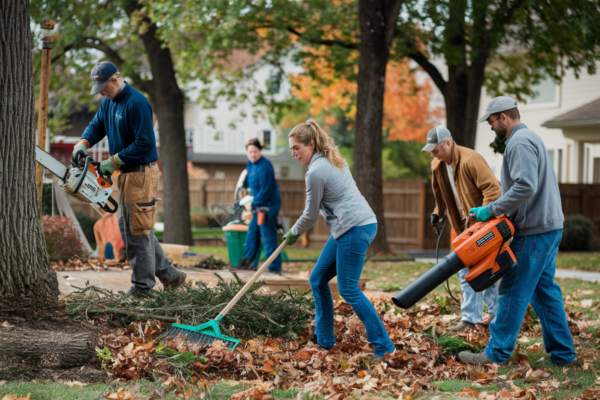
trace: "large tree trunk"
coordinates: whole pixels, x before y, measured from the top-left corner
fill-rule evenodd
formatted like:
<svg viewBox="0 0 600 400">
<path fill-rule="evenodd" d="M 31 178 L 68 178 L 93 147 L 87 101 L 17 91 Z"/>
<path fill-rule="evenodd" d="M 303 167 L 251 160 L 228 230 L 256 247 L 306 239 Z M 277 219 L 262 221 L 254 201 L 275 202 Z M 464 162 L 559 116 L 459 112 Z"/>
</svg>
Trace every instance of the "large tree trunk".
<svg viewBox="0 0 600 400">
<path fill-rule="evenodd" d="M 382 181 L 382 133 L 383 109 L 386 69 L 389 57 L 389 52 L 398 13 L 402 1 L 374 1 L 360 0 L 358 10 L 360 27 L 359 62 L 356 122 L 353 156 L 354 160 L 353 175 L 359 189 L 375 213 L 378 223 L 377 235 L 371 245 L 370 253 L 390 252 L 387 240 L 384 215 Z"/>
<path fill-rule="evenodd" d="M 165 227 L 163 240 L 167 243 L 193 245 L 191 229 L 189 191 L 184 122 L 184 96 L 178 85 L 174 68 L 169 48 L 163 45 L 162 41 L 156 37 L 156 24 L 150 24 L 144 33 L 140 35 L 147 53 L 153 78 L 151 88 L 151 100 L 155 107 L 159 123 L 160 155 L 163 169 L 164 201 L 164 215 Z"/>
<path fill-rule="evenodd" d="M 34 152 L 35 140 L 35 114 L 32 71 L 32 59 L 29 8 L 29 0 L 0 0 L 0 270 L 0 309 L 53 306 L 57 304 L 59 292 L 56 275 L 51 268 L 40 224 L 38 203 L 35 183 L 36 169 Z"/>
</svg>

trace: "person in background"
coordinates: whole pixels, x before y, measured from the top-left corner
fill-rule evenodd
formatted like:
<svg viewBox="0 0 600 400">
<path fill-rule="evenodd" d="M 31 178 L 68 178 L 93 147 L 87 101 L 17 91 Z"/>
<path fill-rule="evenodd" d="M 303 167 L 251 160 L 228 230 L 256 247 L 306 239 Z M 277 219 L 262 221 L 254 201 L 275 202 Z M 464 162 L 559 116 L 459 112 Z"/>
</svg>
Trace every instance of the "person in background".
<svg viewBox="0 0 600 400">
<path fill-rule="evenodd" d="M 320 212 L 325 220 L 331 235 L 322 251 L 309 279 L 315 302 L 315 333 L 317 344 L 328 350 L 335 346 L 333 303 L 329 282 L 337 276 L 339 292 L 345 301 L 350 304 L 364 325 L 368 341 L 375 346 L 374 357 L 381 359 L 387 354 L 394 354 L 395 347 L 374 307 L 362 292 L 358 285 L 364 262 L 367 249 L 375 237 L 377 230 L 377 218 L 357 187 L 346 162 L 335 145 L 332 138 L 313 120 L 308 120 L 292 129 L 288 137 L 292 154 L 301 164 L 310 167 L 305 175 L 306 189 L 306 205 L 303 213 L 284 238 L 289 246 L 295 244 L 299 237 L 316 223 Z"/>
<path fill-rule="evenodd" d="M 91 70 L 91 77 L 93 82 L 92 95 L 101 94 L 104 98 L 96 114 L 75 146 L 72 155 L 73 160 L 78 160 L 81 154 L 85 155 L 88 149 L 98 143 L 106 136 L 108 139 L 110 158 L 102 161 L 99 167 L 101 173 L 110 176 L 118 169 L 119 173 L 118 183 L 119 195 L 118 222 L 129 263 L 132 269 L 132 285 L 127 294 L 138 297 L 148 297 L 156 283 L 155 277 L 159 278 L 165 288 L 175 288 L 185 284 L 186 274 L 171 265 L 153 231 L 156 211 L 156 195 L 160 174 L 157 162 L 158 156 L 150 103 L 142 94 L 124 81 L 115 65 L 108 62 L 100 62 Z"/>
<path fill-rule="evenodd" d="M 473 150 L 457 145 L 452 138 L 449 130 L 441 126 L 428 131 L 427 142 L 422 152 L 431 152 L 432 183 L 436 206 L 431 216 L 431 223 L 435 228 L 438 224 L 441 216 L 445 211 L 455 233 L 459 235 L 470 226 L 470 219 L 465 211 L 477 206 L 484 206 L 501 196 L 501 190 L 500 185 L 484 158 Z M 481 292 L 475 292 L 465 278 L 469 269 L 465 268 L 458 272 L 463 295 L 461 307 L 462 319 L 458 324 L 449 329 L 456 331 L 465 331 L 475 328 L 478 323 L 488 325 L 496 314 L 498 302 L 498 288 L 496 284 Z M 483 307 L 484 299 L 488 309 L 487 314 L 483 315 Z"/>
<path fill-rule="evenodd" d="M 274 169 L 270 161 L 261 155 L 262 145 L 256 137 L 246 142 L 246 148 L 248 160 L 246 168 L 242 173 L 238 182 L 243 187 L 249 187 L 253 196 L 252 209 L 254 213 L 246 236 L 244 248 L 244 255 L 240 262 L 239 269 L 254 269 L 253 262 L 259 255 L 261 242 L 261 236 L 266 258 L 268 258 L 278 247 L 277 219 L 281 204 L 281 197 L 279 188 L 276 181 Z M 272 273 L 281 274 L 281 256 L 279 254 L 267 270 Z"/>
<path fill-rule="evenodd" d="M 490 325 L 490 339 L 484 351 L 480 353 L 461 352 L 458 357 L 467 364 L 506 363 L 512 354 L 527 308 L 530 303 L 540 319 L 545 350 L 550 354 L 550 362 L 558 366 L 580 368 L 573 345 L 573 339 L 568 326 L 561 287 L 554 280 L 558 247 L 561 241 L 564 218 L 561 206 L 561 198 L 552 160 L 541 138 L 521 121 L 516 100 L 501 95 L 490 102 L 483 117 L 477 122 L 487 122 L 500 141 L 504 141 L 506 145 L 502 163 L 501 178 L 502 196 L 487 205 L 469 210 L 470 214 L 476 213 L 477 221 L 487 221 L 494 216 L 505 215 L 514 222 L 515 232 L 510 246 L 517 260 L 517 266 L 509 271 L 500 281 L 498 314 Z"/>
</svg>

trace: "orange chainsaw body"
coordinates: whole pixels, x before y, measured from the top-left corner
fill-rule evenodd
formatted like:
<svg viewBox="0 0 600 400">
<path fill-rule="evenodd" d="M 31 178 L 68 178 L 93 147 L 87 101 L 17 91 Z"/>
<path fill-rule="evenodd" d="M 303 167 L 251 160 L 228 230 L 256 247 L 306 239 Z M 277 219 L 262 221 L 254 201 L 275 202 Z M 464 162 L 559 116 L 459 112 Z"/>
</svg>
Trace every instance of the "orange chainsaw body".
<svg viewBox="0 0 600 400">
<path fill-rule="evenodd" d="M 480 222 L 475 224 L 458 236 L 453 242 L 455 252 L 464 265 L 470 270 L 465 277 L 466 280 L 475 291 L 479 292 L 491 286 L 509 271 L 512 267 L 516 266 L 517 260 L 509 246 L 509 241 L 515 231 L 513 224 L 504 215 L 486 222 Z"/>
</svg>

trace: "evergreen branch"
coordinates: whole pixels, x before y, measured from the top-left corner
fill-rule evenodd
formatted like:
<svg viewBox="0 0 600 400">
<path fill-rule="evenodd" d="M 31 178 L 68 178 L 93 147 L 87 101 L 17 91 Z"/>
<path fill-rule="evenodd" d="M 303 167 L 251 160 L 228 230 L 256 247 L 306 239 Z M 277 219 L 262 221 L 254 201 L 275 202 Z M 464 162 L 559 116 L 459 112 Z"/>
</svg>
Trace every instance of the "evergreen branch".
<svg viewBox="0 0 600 400">
<path fill-rule="evenodd" d="M 307 41 L 312 44 L 317 44 L 321 45 L 332 46 L 336 45 L 347 49 L 354 50 L 358 50 L 358 45 L 355 43 L 351 43 L 335 39 L 334 40 L 322 39 L 311 39 L 306 37 L 300 32 L 293 28 L 288 26 L 286 29 L 289 32 Z"/>
</svg>

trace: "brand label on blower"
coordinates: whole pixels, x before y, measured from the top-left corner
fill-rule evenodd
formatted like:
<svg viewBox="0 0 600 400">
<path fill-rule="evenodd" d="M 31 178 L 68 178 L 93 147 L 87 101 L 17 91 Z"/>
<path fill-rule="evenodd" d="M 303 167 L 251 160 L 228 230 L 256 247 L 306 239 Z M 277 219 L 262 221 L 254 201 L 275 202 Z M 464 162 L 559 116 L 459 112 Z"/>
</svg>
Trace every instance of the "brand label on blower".
<svg viewBox="0 0 600 400">
<path fill-rule="evenodd" d="M 481 247 L 488 242 L 494 238 L 496 238 L 495 237 L 494 233 L 490 231 L 485 235 L 483 237 L 476 241 L 476 244 L 479 246 L 477 247 Z"/>
</svg>

